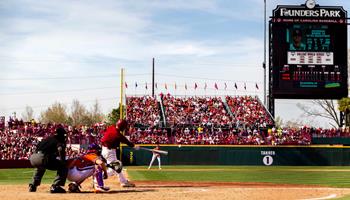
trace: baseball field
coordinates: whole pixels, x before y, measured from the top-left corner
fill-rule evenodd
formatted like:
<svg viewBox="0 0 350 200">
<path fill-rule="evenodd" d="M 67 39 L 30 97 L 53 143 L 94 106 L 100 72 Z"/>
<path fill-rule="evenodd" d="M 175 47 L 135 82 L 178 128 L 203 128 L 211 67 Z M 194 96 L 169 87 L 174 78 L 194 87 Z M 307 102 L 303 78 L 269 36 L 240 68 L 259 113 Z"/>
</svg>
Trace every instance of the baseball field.
<svg viewBox="0 0 350 200">
<path fill-rule="evenodd" d="M 350 167 L 330 167 L 262 166 L 163 166 L 162 171 L 155 168 L 148 170 L 146 166 L 127 166 L 124 172 L 128 175 L 129 179 L 136 183 L 136 188 L 121 188 L 118 183 L 116 177 L 110 177 L 105 181 L 107 186 L 111 186 L 111 192 L 102 194 L 96 194 L 92 192 L 92 180 L 86 180 L 82 185 L 82 189 L 83 193 L 77 194 L 50 194 L 48 191 L 50 185 L 54 178 L 55 174 L 51 171 L 47 171 L 43 179 L 43 182 L 36 193 L 28 193 L 27 186 L 33 173 L 33 169 L 0 169 L 0 188 L 3 193 L 1 199 L 18 199 L 25 200 L 32 199 L 49 200 L 66 199 L 75 200 L 82 199 L 86 200 L 99 198 L 104 200 L 113 199 L 133 200 L 168 199 L 172 200 L 223 199 L 267 199 L 271 200 L 276 199 L 298 199 L 311 200 L 334 199 L 341 200 L 350 199 Z"/>
</svg>

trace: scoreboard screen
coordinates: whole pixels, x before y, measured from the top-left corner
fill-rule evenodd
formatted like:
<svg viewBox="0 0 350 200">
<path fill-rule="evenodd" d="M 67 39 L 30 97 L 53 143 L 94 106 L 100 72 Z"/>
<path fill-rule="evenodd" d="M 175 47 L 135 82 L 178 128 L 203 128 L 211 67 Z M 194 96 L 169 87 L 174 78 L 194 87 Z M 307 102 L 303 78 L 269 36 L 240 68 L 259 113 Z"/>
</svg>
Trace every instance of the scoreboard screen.
<svg viewBox="0 0 350 200">
<path fill-rule="evenodd" d="M 294 13 L 299 13 L 317 11 L 317 9 L 326 10 L 326 8 L 319 7 L 313 10 L 300 6 L 292 8 L 283 8 L 283 12 L 277 12 L 280 14 L 285 14 L 287 9 L 289 9 L 288 16 L 274 16 L 270 22 L 270 94 L 275 98 L 302 99 L 339 99 L 348 95 L 347 66 L 347 33 L 346 14 L 334 16 L 337 19 L 321 18 L 313 18 L 309 16 L 290 16 Z M 295 10 L 300 12 L 293 12 Z"/>
</svg>

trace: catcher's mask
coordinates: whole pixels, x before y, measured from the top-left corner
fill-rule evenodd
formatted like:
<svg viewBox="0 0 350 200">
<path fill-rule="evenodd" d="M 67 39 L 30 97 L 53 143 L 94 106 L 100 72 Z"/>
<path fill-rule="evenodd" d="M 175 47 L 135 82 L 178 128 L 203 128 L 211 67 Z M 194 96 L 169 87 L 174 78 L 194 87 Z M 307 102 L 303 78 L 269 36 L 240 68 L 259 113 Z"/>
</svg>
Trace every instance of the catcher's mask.
<svg viewBox="0 0 350 200">
<path fill-rule="evenodd" d="M 89 145 L 88 148 L 88 152 L 92 152 L 97 154 L 100 155 L 102 150 L 100 146 L 94 143 L 93 143 Z"/>
<path fill-rule="evenodd" d="M 64 126 L 58 126 L 56 130 L 56 131 L 55 135 L 57 139 L 61 142 L 65 142 L 67 135 L 67 133 L 63 127 Z"/>
</svg>

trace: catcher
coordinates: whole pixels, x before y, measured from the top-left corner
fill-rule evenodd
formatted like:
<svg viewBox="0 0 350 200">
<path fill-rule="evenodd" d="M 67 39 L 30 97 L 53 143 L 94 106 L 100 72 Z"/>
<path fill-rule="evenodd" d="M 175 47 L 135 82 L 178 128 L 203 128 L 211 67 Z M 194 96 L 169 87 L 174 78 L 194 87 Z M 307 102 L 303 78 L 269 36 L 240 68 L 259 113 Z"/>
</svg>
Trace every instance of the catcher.
<svg viewBox="0 0 350 200">
<path fill-rule="evenodd" d="M 72 159 L 67 161 L 68 173 L 67 179 L 73 183 L 68 184 L 69 192 L 75 193 L 79 193 L 81 188 L 80 184 L 85 180 L 91 176 L 93 176 L 93 188 L 95 193 L 105 192 L 109 191 L 109 187 L 104 186 L 104 182 L 103 179 L 107 179 L 108 177 L 106 169 L 107 167 L 104 160 L 101 155 L 101 148 L 96 144 L 90 144 L 87 153 L 77 158 Z"/>
</svg>

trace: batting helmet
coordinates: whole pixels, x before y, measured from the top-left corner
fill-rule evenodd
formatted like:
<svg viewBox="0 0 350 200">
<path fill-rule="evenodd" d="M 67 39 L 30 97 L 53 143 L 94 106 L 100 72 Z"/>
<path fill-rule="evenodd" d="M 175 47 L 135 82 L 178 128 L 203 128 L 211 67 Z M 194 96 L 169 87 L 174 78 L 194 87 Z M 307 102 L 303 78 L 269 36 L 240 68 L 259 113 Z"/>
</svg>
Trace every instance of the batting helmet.
<svg viewBox="0 0 350 200">
<path fill-rule="evenodd" d="M 127 127 L 127 121 L 125 120 L 120 119 L 120 121 L 119 119 L 116 125 L 116 126 L 119 130 L 124 131 Z"/>
</svg>

